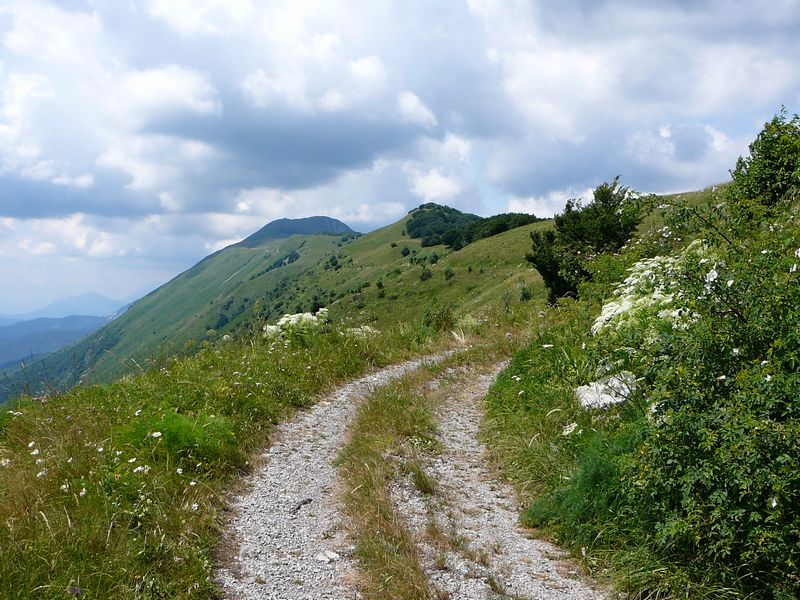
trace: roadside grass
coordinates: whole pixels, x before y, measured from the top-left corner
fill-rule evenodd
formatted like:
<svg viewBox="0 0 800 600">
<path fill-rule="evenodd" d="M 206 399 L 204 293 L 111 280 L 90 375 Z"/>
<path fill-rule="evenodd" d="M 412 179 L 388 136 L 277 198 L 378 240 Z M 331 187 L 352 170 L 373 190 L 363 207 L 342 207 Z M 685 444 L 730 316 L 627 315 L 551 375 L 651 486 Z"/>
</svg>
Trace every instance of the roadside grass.
<svg viewBox="0 0 800 600">
<path fill-rule="evenodd" d="M 432 450 L 436 448 L 435 424 L 424 397 L 419 395 L 416 384 L 430 376 L 430 368 L 423 369 L 378 390 L 360 408 L 352 427 L 351 436 L 340 457 L 340 474 L 344 487 L 344 501 L 362 570 L 361 591 L 367 599 L 399 600 L 403 599 L 426 600 L 436 597 L 421 566 L 416 544 L 403 519 L 394 508 L 390 495 L 390 484 L 398 475 L 398 463 L 391 455 L 410 452 L 411 448 Z"/>
<path fill-rule="evenodd" d="M 645 576 L 651 592 L 658 588 L 651 585 L 662 576 L 675 583 L 676 574 L 658 562 L 646 548 L 636 546 L 621 532 L 614 529 L 609 513 L 616 510 L 615 497 L 619 483 L 618 457 L 631 450 L 638 439 L 637 423 L 641 420 L 641 409 L 631 403 L 600 410 L 587 410 L 580 406 L 573 392 L 574 388 L 595 379 L 596 360 L 584 347 L 596 309 L 586 302 L 563 301 L 542 313 L 539 330 L 528 347 L 516 354 L 509 365 L 498 377 L 487 398 L 487 412 L 484 432 L 490 451 L 506 478 L 513 482 L 527 508 L 521 516 L 521 522 L 568 549 L 592 576 L 614 581 L 618 587 L 634 590 L 641 589 Z M 647 598 L 663 597 L 656 593 Z"/>
<path fill-rule="evenodd" d="M 36 399 L 26 398 L 4 405 L 0 421 L 0 584 L 4 598 L 214 598 L 217 590 L 212 580 L 214 552 L 218 538 L 224 492 L 241 472 L 248 470 L 250 454 L 267 443 L 274 425 L 293 411 L 312 404 L 321 392 L 370 368 L 436 349 L 449 340 L 417 325 L 395 326 L 373 336 L 355 337 L 333 332 L 314 334 L 301 345 L 270 344 L 260 339 L 231 341 L 206 348 L 195 357 L 168 361 L 164 367 L 125 377 L 112 385 L 77 389 L 62 395 Z"/>
</svg>

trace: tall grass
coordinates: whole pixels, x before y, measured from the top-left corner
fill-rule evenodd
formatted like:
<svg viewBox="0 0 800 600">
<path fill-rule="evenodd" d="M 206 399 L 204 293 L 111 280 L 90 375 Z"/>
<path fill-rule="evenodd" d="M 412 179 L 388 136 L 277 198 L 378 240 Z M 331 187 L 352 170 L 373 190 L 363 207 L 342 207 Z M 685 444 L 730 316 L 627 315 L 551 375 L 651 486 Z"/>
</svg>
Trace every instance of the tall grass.
<svg viewBox="0 0 800 600">
<path fill-rule="evenodd" d="M 107 386 L 73 390 L 67 394 L 36 399 L 26 398 L 5 406 L 0 421 L 0 584 L 4 598 L 158 598 L 214 598 L 213 555 L 218 536 L 223 492 L 233 477 L 248 468 L 251 452 L 265 444 L 274 425 L 292 411 L 308 405 L 324 390 L 365 370 L 428 349 L 429 339 L 414 327 L 398 327 L 379 335 L 365 338 L 349 337 L 332 332 L 313 335 L 304 345 L 266 344 L 263 340 L 233 341 L 205 349 L 194 358 L 169 361 L 167 365 Z"/>
</svg>

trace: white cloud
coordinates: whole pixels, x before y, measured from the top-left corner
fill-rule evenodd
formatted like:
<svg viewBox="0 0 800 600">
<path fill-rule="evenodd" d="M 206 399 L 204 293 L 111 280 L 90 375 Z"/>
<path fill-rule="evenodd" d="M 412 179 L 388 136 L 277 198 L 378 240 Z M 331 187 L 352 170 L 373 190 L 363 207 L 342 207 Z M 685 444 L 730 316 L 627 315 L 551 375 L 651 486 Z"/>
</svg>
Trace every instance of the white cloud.
<svg viewBox="0 0 800 600">
<path fill-rule="evenodd" d="M 183 176 L 190 169 L 198 170 L 217 155 L 215 149 L 202 142 L 161 135 L 126 135 L 111 141 L 97 160 L 97 164 L 103 167 L 117 169 L 126 173 L 130 178 L 127 188 L 134 190 L 145 190 L 160 194 L 171 191 L 163 188 L 171 188 L 181 185 Z M 160 197 L 163 206 L 164 197 Z"/>
<path fill-rule="evenodd" d="M 184 35 L 200 34 L 219 35 L 229 34 L 246 26 L 256 10 L 251 0 L 150 0 L 147 4 L 147 10 L 154 17 L 162 20 L 175 30 Z"/>
<path fill-rule="evenodd" d="M 242 83 L 242 89 L 250 101 L 257 107 L 266 107 L 276 102 L 281 102 L 290 108 L 304 110 L 310 108 L 310 102 L 307 96 L 305 75 L 300 71 L 282 71 L 270 76 L 263 69 L 259 68 L 248 75 Z"/>
<path fill-rule="evenodd" d="M 541 218 L 549 218 L 562 211 L 566 204 L 567 200 L 575 198 L 581 199 L 586 203 L 590 202 L 593 196 L 593 188 L 587 188 L 582 190 L 568 189 L 551 191 L 547 194 L 541 196 L 521 197 L 513 197 L 508 200 L 505 209 L 507 212 L 511 212 L 532 214 Z"/>
<path fill-rule="evenodd" d="M 412 191 L 417 195 L 427 201 L 446 201 L 451 199 L 459 193 L 462 188 L 459 182 L 455 178 L 442 174 L 437 168 L 433 168 L 424 173 L 415 170 L 411 172 Z"/>
<path fill-rule="evenodd" d="M 53 93 L 46 78 L 37 74 L 11 74 L 5 81 L 3 93 L 3 102 L 0 106 L 0 170 L 5 173 L 26 170 L 35 179 L 45 179 L 52 176 L 52 169 L 49 163 L 41 159 L 42 151 L 36 129 L 36 124 L 31 113 L 42 100 L 52 97 Z"/>
<path fill-rule="evenodd" d="M 364 224 L 385 223 L 394 221 L 402 217 L 407 211 L 406 205 L 400 202 L 363 202 L 353 206 L 338 206 L 331 212 L 331 216 L 339 219 L 350 225 L 358 226 Z"/>
<path fill-rule="evenodd" d="M 385 67 L 382 61 L 376 56 L 368 56 L 353 60 L 348 63 L 349 70 L 357 88 L 359 93 L 363 95 L 369 95 L 377 93 L 383 90 L 387 83 L 387 75 Z"/>
<path fill-rule="evenodd" d="M 27 0 L 23 2 L 9 2 L 0 7 L 0 15 L 7 14 L 11 16 L 11 27 L 3 34 L 3 44 L 9 52 L 21 55 L 35 55 L 36 59 L 45 63 L 78 65 L 96 60 L 92 55 L 100 43 L 102 32 L 101 19 L 94 13 L 69 12 L 46 2 L 35 0 Z"/>
<path fill-rule="evenodd" d="M 318 99 L 317 103 L 321 110 L 328 112 L 336 112 L 345 110 L 351 107 L 352 103 L 352 99 L 346 94 L 340 90 L 336 89 L 329 89 Z"/>
<path fill-rule="evenodd" d="M 420 99 L 417 95 L 410 91 L 406 90 L 399 94 L 397 101 L 399 114 L 404 119 L 413 122 L 428 128 L 432 128 L 437 124 L 437 120 L 434 114 Z"/>
<path fill-rule="evenodd" d="M 129 111 L 145 115 L 173 110 L 182 110 L 202 114 L 218 114 L 221 110 L 221 104 L 217 97 L 217 92 L 207 76 L 194 70 L 173 63 L 156 68 L 125 73 L 118 80 L 119 89 L 118 96 L 127 106 Z"/>
<path fill-rule="evenodd" d="M 60 175 L 52 179 L 52 183 L 65 186 L 84 189 L 92 187 L 95 183 L 94 175 L 88 174 L 74 176 Z"/>
</svg>

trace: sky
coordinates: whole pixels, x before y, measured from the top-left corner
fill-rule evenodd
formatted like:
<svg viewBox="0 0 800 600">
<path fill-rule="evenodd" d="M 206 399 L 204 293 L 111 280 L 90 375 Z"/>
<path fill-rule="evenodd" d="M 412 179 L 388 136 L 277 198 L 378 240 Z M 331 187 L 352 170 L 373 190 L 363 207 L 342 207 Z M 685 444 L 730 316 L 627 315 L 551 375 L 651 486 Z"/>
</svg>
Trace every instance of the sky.
<svg viewBox="0 0 800 600">
<path fill-rule="evenodd" d="M 393 222 L 423 202 L 437 202 L 482 215 L 511 211 L 551 216 L 571 197 L 589 198 L 593 187 L 620 174 L 623 184 L 640 191 L 661 193 L 698 189 L 723 181 L 763 124 L 784 105 L 791 114 L 800 111 L 800 0 L 527 1 L 507 0 L 357 0 L 336 2 L 235 0 L 0 0 L 0 313 L 24 312 L 69 295 L 96 291 L 117 299 L 166 281 L 210 253 L 243 238 L 275 218 L 328 214 L 363 232 Z"/>
</svg>

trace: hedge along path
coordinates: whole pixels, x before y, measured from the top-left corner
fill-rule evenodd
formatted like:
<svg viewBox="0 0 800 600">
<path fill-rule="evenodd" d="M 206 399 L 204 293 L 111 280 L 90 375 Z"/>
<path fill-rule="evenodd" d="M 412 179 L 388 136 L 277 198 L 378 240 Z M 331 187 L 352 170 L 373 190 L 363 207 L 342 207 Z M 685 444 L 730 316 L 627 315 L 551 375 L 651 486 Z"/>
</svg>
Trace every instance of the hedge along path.
<svg viewBox="0 0 800 600">
<path fill-rule="evenodd" d="M 610 596 L 592 583 L 581 580 L 579 568 L 568 562 L 563 551 L 549 543 L 533 538 L 530 532 L 520 526 L 516 494 L 510 485 L 499 480 L 490 465 L 486 449 L 478 437 L 483 417 L 483 401 L 489 388 L 504 365 L 495 365 L 479 372 L 469 366 L 447 369 L 445 376 L 429 382 L 426 393 L 431 396 L 441 445 L 439 452 L 418 454 L 412 459 L 417 465 L 404 469 L 409 474 L 395 482 L 391 494 L 397 510 L 403 517 L 417 542 L 421 565 L 439 598 L 479 600 L 503 598 L 549 600 L 600 600 Z M 420 486 L 420 467 L 424 473 L 425 486 Z"/>
<path fill-rule="evenodd" d="M 225 598 L 250 599 L 346 599 L 360 597 L 356 585 L 357 562 L 341 522 L 342 517 L 334 462 L 344 442 L 346 432 L 361 399 L 376 389 L 430 362 L 440 362 L 449 352 L 388 367 L 345 385 L 290 421 L 277 427 L 273 444 L 262 456 L 263 463 L 245 483 L 245 491 L 231 502 L 231 516 L 223 531 L 223 559 L 216 578 Z"/>
</svg>

